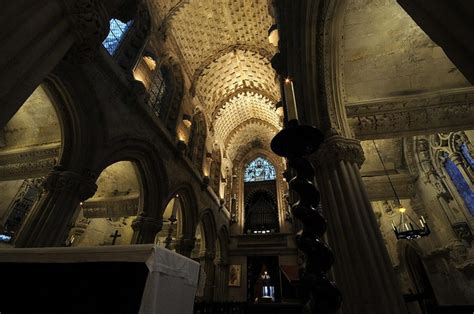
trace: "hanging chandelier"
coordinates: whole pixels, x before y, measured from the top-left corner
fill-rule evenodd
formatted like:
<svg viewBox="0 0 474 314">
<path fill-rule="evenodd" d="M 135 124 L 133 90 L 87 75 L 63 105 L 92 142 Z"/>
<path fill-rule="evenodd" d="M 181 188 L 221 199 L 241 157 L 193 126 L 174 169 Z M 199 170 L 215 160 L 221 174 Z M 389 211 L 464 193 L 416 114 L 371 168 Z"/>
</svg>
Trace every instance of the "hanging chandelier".
<svg viewBox="0 0 474 314">
<path fill-rule="evenodd" d="M 424 217 L 420 215 L 419 224 L 413 219 L 408 215 L 407 210 L 401 203 L 400 199 L 396 191 L 392 181 L 388 173 L 382 158 L 376 144 L 374 140 L 372 140 L 374 146 L 378 156 L 382 165 L 396 199 L 398 206 L 398 211 L 400 215 L 398 223 L 392 222 L 392 227 L 397 239 L 417 239 L 426 236 L 430 235 L 430 230 L 428 225 Z"/>
</svg>

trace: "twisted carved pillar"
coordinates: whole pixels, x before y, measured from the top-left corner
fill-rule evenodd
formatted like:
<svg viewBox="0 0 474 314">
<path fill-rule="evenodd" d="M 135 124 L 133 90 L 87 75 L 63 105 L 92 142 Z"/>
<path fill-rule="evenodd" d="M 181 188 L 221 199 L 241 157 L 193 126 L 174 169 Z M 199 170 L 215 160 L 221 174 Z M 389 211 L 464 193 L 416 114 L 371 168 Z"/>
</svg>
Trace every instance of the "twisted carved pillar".
<svg viewBox="0 0 474 314">
<path fill-rule="evenodd" d="M 330 269 L 334 261 L 332 252 L 323 239 L 327 226 L 326 220 L 319 209 L 320 194 L 313 182 L 314 176 L 314 170 L 311 164 L 305 157 L 317 150 L 323 139 L 322 133 L 314 127 L 298 125 L 297 120 L 290 120 L 287 128 L 279 132 L 273 139 L 271 143 L 272 150 L 278 155 L 288 159 L 290 167 L 296 171 L 296 176 L 289 181 L 289 187 L 298 194 L 299 200 L 291 206 L 293 215 L 303 223 L 303 230 L 299 232 L 296 237 L 297 246 L 304 254 L 304 270 L 300 276 L 305 287 L 309 292 L 309 299 L 305 306 L 304 313 L 336 313 L 341 304 L 342 298 L 341 293 L 332 281 L 328 278 L 327 273 Z"/>
<path fill-rule="evenodd" d="M 312 156 L 316 169 L 316 176 L 321 193 L 324 211 L 329 223 L 327 234 L 328 239 L 335 253 L 334 275 L 344 297 L 344 302 L 342 307 L 344 314 L 351 313 L 357 314 L 362 313 L 406 313 L 406 309 L 398 283 L 379 228 L 358 169 L 364 160 L 364 155 L 359 141 L 345 138 L 337 134 L 330 134 L 317 152 Z"/>
<path fill-rule="evenodd" d="M 150 244 L 155 242 L 156 234 L 162 230 L 163 225 L 163 221 L 160 219 L 149 217 L 147 217 L 145 213 L 141 213 L 132 223 L 132 228 L 134 231 L 131 242 L 133 244 Z"/>
<path fill-rule="evenodd" d="M 73 218 L 81 202 L 93 196 L 97 188 L 95 181 L 95 176 L 90 175 L 82 175 L 69 171 L 62 170 L 58 167 L 56 167 L 47 177 L 43 185 L 45 192 L 39 201 L 34 207 L 32 211 L 20 232 L 15 243 L 15 247 L 52 247 L 65 245 L 65 241 Z"/>
<path fill-rule="evenodd" d="M 0 128 L 5 126 L 6 124 L 35 89 L 68 52 L 68 59 L 78 61 L 90 60 L 98 53 L 100 45 L 107 35 L 109 28 L 109 15 L 107 11 L 112 12 L 121 6 L 120 2 L 106 4 L 99 0 L 56 0 L 46 1 L 25 0 L 21 1 L 7 1 L 3 7 L 0 16 L 0 34 L 2 50 L 0 54 Z"/>
</svg>

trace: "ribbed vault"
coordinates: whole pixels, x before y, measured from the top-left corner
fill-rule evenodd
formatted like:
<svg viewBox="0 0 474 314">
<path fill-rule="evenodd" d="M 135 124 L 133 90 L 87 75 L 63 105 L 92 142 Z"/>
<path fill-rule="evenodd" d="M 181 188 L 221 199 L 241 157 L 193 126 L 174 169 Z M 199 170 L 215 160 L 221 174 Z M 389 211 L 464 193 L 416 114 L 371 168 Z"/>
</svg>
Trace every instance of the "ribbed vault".
<svg viewBox="0 0 474 314">
<path fill-rule="evenodd" d="M 268 13 L 268 6 L 267 1 L 257 0 L 190 0 L 181 6 L 173 18 L 172 25 L 173 34 L 192 73 L 207 59 L 211 56 L 231 45 L 240 44 L 263 48 L 271 52 L 275 50 L 267 41 L 266 33 L 272 22 L 271 18 Z"/>
<path fill-rule="evenodd" d="M 191 81 L 191 91 L 209 119 L 209 126 L 215 136 L 214 140 L 224 146 L 226 156 L 231 160 L 253 147 L 261 147 L 269 150 L 269 143 L 280 127 L 280 118 L 275 109 L 275 104 L 280 98 L 280 92 L 270 60 L 277 49 L 268 42 L 268 29 L 274 22 L 269 14 L 268 1 L 264 0 L 187 0 L 160 5 L 168 13 L 170 31 L 176 42 Z"/>
<path fill-rule="evenodd" d="M 244 122 L 253 119 L 261 120 L 269 124 L 275 129 L 279 129 L 279 117 L 275 110 L 274 103 L 269 99 L 258 93 L 248 91 L 236 95 L 227 102 L 218 112 L 214 124 L 214 129 L 215 133 L 223 142 L 228 143 L 229 139 L 228 138 L 232 131 L 234 130 Z"/>
<path fill-rule="evenodd" d="M 232 133 L 228 137 L 227 141 L 225 142 L 225 146 L 227 153 L 227 157 L 232 161 L 247 154 L 252 148 L 261 148 L 270 151 L 270 143 L 272 139 L 279 130 L 272 125 L 256 118 L 244 122 L 238 126 L 234 128 Z"/>
<path fill-rule="evenodd" d="M 203 72 L 195 84 L 196 93 L 200 96 L 206 108 L 211 112 L 213 111 L 215 106 L 221 102 L 227 95 L 239 89 L 244 88 L 268 91 L 266 92 L 276 99 L 279 99 L 279 94 L 278 85 L 275 79 L 275 73 L 270 64 L 268 59 L 257 53 L 250 51 L 235 50 L 221 57 L 210 64 Z"/>
</svg>

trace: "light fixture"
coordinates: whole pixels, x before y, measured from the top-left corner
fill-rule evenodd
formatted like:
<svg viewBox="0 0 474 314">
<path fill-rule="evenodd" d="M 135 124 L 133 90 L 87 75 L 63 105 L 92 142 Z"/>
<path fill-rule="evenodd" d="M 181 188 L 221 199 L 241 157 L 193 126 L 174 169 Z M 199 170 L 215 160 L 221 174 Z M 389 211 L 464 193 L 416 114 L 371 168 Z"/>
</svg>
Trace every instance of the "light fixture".
<svg viewBox="0 0 474 314">
<path fill-rule="evenodd" d="M 183 114 L 183 118 L 182 118 L 184 125 L 188 128 L 192 125 L 191 118 L 191 116 L 187 114 Z"/>
<path fill-rule="evenodd" d="M 389 175 L 386 168 L 380 153 L 374 140 L 372 140 L 375 149 L 383 167 L 383 169 L 393 191 L 398 205 L 398 211 L 400 215 L 399 223 L 397 225 L 392 220 L 392 227 L 397 239 L 417 239 L 430 234 L 430 230 L 425 219 L 422 215 L 419 220 L 419 225 L 408 215 L 407 210 L 401 203 L 400 199 L 396 191 Z"/>
<path fill-rule="evenodd" d="M 274 24 L 269 28 L 268 33 L 268 37 L 269 43 L 276 47 L 278 46 L 279 38 L 279 34 L 278 29 L 276 24 Z"/>
</svg>

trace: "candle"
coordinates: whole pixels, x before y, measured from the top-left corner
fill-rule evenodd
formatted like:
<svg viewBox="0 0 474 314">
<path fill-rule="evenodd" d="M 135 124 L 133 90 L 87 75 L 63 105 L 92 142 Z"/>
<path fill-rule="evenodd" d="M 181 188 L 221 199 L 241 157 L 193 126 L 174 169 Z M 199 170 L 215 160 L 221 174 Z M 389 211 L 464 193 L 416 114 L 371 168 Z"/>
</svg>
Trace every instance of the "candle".
<svg viewBox="0 0 474 314">
<path fill-rule="evenodd" d="M 170 217 L 171 218 L 175 219 L 176 217 L 177 210 L 179 205 L 179 201 L 178 196 L 177 194 L 176 196 L 173 203 L 172 213 Z"/>
<path fill-rule="evenodd" d="M 287 116 L 287 120 L 289 121 L 293 120 L 298 119 L 297 109 L 296 104 L 293 83 L 290 79 L 286 78 L 284 84 L 284 92 L 286 108 Z"/>
</svg>

